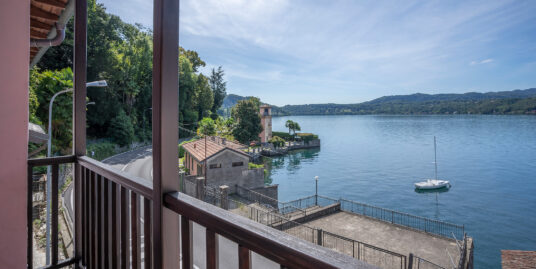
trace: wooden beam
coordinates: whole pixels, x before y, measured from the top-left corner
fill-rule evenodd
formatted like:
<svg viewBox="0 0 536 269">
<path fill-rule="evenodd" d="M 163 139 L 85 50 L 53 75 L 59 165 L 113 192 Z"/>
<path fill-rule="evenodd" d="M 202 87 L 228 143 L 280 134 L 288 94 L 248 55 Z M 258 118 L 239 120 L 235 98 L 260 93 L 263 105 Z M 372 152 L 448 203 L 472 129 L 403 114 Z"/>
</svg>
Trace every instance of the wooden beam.
<svg viewBox="0 0 536 269">
<path fill-rule="evenodd" d="M 32 0 L 32 2 L 34 2 L 38 3 L 52 7 L 61 8 L 65 8 L 66 5 L 67 4 L 60 1 L 54 0 Z"/>
<path fill-rule="evenodd" d="M 47 12 L 37 7 L 32 5 L 31 8 L 30 13 L 31 17 L 34 17 L 43 19 L 51 21 L 57 21 L 59 17 L 59 16 L 52 13 Z"/>
<path fill-rule="evenodd" d="M 37 31 L 33 29 L 30 29 L 30 37 L 33 38 L 38 39 L 45 38 L 47 37 L 47 33 L 42 33 L 44 32 Z"/>
<path fill-rule="evenodd" d="M 179 216 L 173 212 L 164 208 L 162 203 L 164 192 L 179 191 L 177 162 L 178 156 L 177 144 L 178 138 L 178 51 L 179 9 L 179 0 L 154 0 L 153 17 L 153 82 L 152 99 L 153 169 L 153 220 L 154 252 L 153 268 L 179 268 L 180 255 L 179 229 Z"/>
<path fill-rule="evenodd" d="M 52 24 L 48 24 L 32 18 L 30 21 L 30 26 L 33 28 L 41 29 L 45 30 L 50 31 L 53 25 Z"/>
<path fill-rule="evenodd" d="M 73 49 L 74 53 L 73 58 L 74 83 L 73 106 L 73 154 L 78 157 L 85 155 L 86 151 L 86 96 L 87 64 L 87 0 L 75 0 L 74 23 L 74 44 Z M 82 227 L 82 215 L 81 210 L 75 210 L 74 233 L 74 256 L 80 260 L 83 256 L 82 236 L 83 232 Z M 76 209 L 82 209 L 82 193 L 83 191 L 81 177 L 81 166 L 77 164 L 74 185 L 74 201 Z M 81 264 L 77 264 L 74 268 L 82 268 Z"/>
</svg>

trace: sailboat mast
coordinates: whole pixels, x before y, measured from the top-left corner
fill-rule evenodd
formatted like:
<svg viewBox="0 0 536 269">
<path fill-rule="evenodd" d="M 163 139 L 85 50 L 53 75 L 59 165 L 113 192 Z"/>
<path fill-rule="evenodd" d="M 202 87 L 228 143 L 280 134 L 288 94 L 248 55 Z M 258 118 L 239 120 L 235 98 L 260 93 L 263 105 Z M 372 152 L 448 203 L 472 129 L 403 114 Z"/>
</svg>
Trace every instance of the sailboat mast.
<svg viewBox="0 0 536 269">
<path fill-rule="evenodd" d="M 434 156 L 435 172 L 435 178 L 437 181 L 437 159 L 436 144 L 436 136 L 434 136 Z"/>
</svg>

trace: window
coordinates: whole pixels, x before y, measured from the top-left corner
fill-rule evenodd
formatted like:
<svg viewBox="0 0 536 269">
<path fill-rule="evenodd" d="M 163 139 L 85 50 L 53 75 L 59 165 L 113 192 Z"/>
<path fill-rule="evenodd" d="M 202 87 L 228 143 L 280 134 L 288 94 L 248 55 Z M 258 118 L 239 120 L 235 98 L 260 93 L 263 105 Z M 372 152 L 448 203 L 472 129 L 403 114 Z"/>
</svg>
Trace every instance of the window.
<svg viewBox="0 0 536 269">
<path fill-rule="evenodd" d="M 209 167 L 210 169 L 221 168 L 221 163 L 219 164 L 210 164 Z"/>
<path fill-rule="evenodd" d="M 232 165 L 232 167 L 243 166 L 243 162 L 233 162 Z"/>
</svg>

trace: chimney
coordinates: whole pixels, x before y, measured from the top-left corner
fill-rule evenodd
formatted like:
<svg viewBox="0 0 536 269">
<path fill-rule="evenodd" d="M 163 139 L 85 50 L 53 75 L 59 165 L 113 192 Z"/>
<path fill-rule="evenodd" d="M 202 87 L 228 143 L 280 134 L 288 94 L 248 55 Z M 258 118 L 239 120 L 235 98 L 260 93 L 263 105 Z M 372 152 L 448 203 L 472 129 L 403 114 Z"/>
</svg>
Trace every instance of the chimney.
<svg viewBox="0 0 536 269">
<path fill-rule="evenodd" d="M 225 145 L 226 145 L 226 138 L 222 138 L 222 144 Z"/>
<path fill-rule="evenodd" d="M 196 144 L 194 144 L 194 149 L 196 149 Z"/>
</svg>

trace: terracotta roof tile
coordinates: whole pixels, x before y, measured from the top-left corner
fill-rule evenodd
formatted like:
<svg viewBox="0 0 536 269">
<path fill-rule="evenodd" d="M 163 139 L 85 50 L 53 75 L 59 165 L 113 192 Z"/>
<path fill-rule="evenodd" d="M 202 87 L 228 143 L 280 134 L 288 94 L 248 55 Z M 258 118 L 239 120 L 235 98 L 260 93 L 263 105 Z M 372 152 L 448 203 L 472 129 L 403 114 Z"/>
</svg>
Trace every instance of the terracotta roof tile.
<svg viewBox="0 0 536 269">
<path fill-rule="evenodd" d="M 535 269 L 536 267 L 536 251 L 532 251 L 510 250 L 501 250 L 502 265 L 502 269 L 530 269 L 528 268 Z"/>
<path fill-rule="evenodd" d="M 218 153 L 226 148 L 230 149 L 242 154 L 247 155 L 247 154 L 240 150 L 246 148 L 246 146 L 234 141 L 225 140 L 219 137 L 207 137 L 206 142 L 206 157 L 205 154 L 205 139 L 203 138 L 190 142 L 183 144 L 182 147 L 188 152 L 196 159 L 201 162 L 205 160 L 205 157 L 209 158 L 215 154 Z"/>
</svg>

